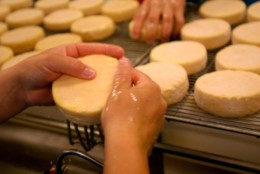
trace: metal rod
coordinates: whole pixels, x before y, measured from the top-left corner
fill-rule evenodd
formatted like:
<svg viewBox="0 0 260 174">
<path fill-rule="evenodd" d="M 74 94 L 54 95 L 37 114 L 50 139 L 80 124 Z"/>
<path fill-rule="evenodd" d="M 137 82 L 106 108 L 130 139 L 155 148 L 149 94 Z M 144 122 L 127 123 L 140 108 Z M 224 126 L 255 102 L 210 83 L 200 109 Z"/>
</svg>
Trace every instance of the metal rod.
<svg viewBox="0 0 260 174">
<path fill-rule="evenodd" d="M 70 155 L 79 157 L 84 159 L 90 162 L 96 166 L 101 169 L 103 169 L 104 166 L 103 163 L 102 163 L 94 158 L 88 155 L 81 152 L 75 151 L 65 151 L 57 158 L 56 163 L 56 173 L 59 174 L 63 174 L 63 161 L 65 157 L 70 156 Z"/>
<path fill-rule="evenodd" d="M 88 145 L 84 143 L 82 137 L 78 128 L 78 125 L 76 124 L 74 124 L 75 129 L 80 143 L 83 148 L 87 151 L 89 151 L 90 150 L 88 146 L 86 146 Z"/>
</svg>

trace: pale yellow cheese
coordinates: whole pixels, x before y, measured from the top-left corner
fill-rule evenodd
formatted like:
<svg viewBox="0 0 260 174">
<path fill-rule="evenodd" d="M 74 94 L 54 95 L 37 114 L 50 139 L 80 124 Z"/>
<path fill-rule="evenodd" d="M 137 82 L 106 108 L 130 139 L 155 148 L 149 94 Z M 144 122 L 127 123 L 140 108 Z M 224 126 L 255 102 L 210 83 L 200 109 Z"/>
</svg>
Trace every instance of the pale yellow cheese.
<svg viewBox="0 0 260 174">
<path fill-rule="evenodd" d="M 208 50 L 212 50 L 220 48 L 224 46 L 230 41 L 231 35 L 231 27 L 229 23 L 221 19 L 199 19 L 192 21 L 185 24 L 181 30 L 181 39 L 184 40 L 191 40 L 199 42 L 203 44 Z"/>
<path fill-rule="evenodd" d="M 7 24 L 8 24 L 10 28 L 14 28 L 31 25 L 39 25 L 42 23 L 44 15 L 43 11 L 39 9 L 31 8 L 25 8 L 13 12 L 7 15 L 5 20 Z"/>
<path fill-rule="evenodd" d="M 233 29 L 232 34 L 232 43 L 235 44 L 240 44 L 238 43 L 247 44 L 251 44 L 255 45 L 260 46 L 260 21 L 257 21 L 253 22 L 242 24 Z"/>
<path fill-rule="evenodd" d="M 174 41 L 172 42 L 164 43 L 157 46 L 153 48 L 150 54 L 150 58 L 151 62 L 162 62 L 174 64 L 178 64 L 184 67 L 188 75 L 197 73 L 205 68 L 207 60 L 207 52 L 205 47 L 201 44 L 197 42 L 191 41 Z"/>
<path fill-rule="evenodd" d="M 62 9 L 51 13 L 44 18 L 44 25 L 46 29 L 53 31 L 64 31 L 69 30 L 72 23 L 79 19 L 83 17 L 83 13 L 81 11 L 74 9 Z"/>
<path fill-rule="evenodd" d="M 143 26 L 141 31 L 141 35 L 139 39 L 141 41 L 145 41 L 147 37 L 148 31 L 147 32 L 147 27 L 145 27 Z M 134 26 L 134 22 L 132 19 L 131 23 L 130 21 L 128 26 L 129 32 L 129 34 L 132 39 L 133 37 L 133 30 Z M 160 40 L 159 39 L 161 38 L 161 34 L 162 26 L 161 24 L 158 24 L 157 28 L 156 39 Z"/>
<path fill-rule="evenodd" d="M 256 21 L 260 21 L 260 2 L 256 2 L 252 4 L 248 7 L 247 12 L 247 21 L 249 22 Z"/>
<path fill-rule="evenodd" d="M 106 104 L 107 99 L 112 90 L 114 80 L 114 76 L 117 70 L 118 62 L 115 58 L 103 55 L 91 55 L 79 59 L 84 63 L 95 69 L 96 73 L 96 77 L 92 80 L 85 80 L 65 75 L 62 76 L 53 83 L 52 90 L 53 97 L 56 104 L 61 110 L 66 118 L 75 123 L 82 125 L 96 124 L 100 123 L 100 116 L 102 111 Z"/>
<path fill-rule="evenodd" d="M 43 10 L 45 14 L 48 14 L 57 10 L 63 9 L 68 7 L 69 1 L 70 0 L 38 0 L 35 4 L 35 8 L 37 8 Z"/>
<path fill-rule="evenodd" d="M 110 17 L 116 22 L 121 22 L 128 21 L 132 19 L 134 15 L 137 11 L 139 7 L 139 3 L 136 1 L 127 0 L 123 1 L 115 0 L 113 1 L 109 1 L 104 4 L 101 10 L 101 13 Z"/>
<path fill-rule="evenodd" d="M 232 25 L 236 25 L 244 21 L 245 20 L 246 12 L 246 5 L 243 1 L 231 0 L 220 0 L 216 1 L 206 1 L 201 5 L 199 9 L 199 13 L 202 17 L 207 18 L 215 18 L 222 19 L 226 21 Z"/>
<path fill-rule="evenodd" d="M 13 51 L 9 48 L 4 46 L 0 46 L 0 67 L 13 56 Z"/>
<path fill-rule="evenodd" d="M 33 4 L 33 0 L 1 0 L 0 3 L 0 5 L 5 5 L 9 6 L 12 11 L 13 11 L 24 8 L 28 8 L 32 6 Z"/>
<path fill-rule="evenodd" d="M 69 8 L 76 9 L 82 11 L 85 16 L 90 15 L 99 14 L 101 11 L 101 9 L 104 3 L 104 0 L 74 0 L 69 3 Z"/>
<path fill-rule="evenodd" d="M 226 69 L 235 70 L 239 70 L 248 71 L 260 74 L 260 48 L 257 46 L 246 44 L 234 44 L 236 45 L 231 45 L 219 51 L 216 55 L 215 64 L 216 70 L 228 70 Z"/>
<path fill-rule="evenodd" d="M 38 51 L 44 50 L 58 46 L 66 44 L 74 43 L 78 43 L 82 42 L 82 38 L 78 35 L 70 33 L 58 33 L 60 34 L 56 34 L 50 35 L 38 41 L 35 46 L 35 50 L 40 50 Z"/>
<path fill-rule="evenodd" d="M 217 116 L 226 117 L 241 117 L 249 115 L 257 112 L 260 108 L 260 76 L 257 74 L 251 72 L 241 71 L 223 70 L 225 71 L 218 71 L 206 74 L 202 76 L 196 81 L 194 94 L 195 100 L 198 106 L 205 111 Z"/>
<path fill-rule="evenodd" d="M 40 53 L 39 51 L 31 51 L 29 52 L 23 53 L 15 56 L 9 59 L 1 66 L 1 70 L 3 70 L 11 67 L 23 61 L 32 56 L 36 55 Z"/>
<path fill-rule="evenodd" d="M 6 16 L 11 12 L 11 10 L 9 6 L 7 5 L 0 5 L 0 21 L 4 21 Z"/>
<path fill-rule="evenodd" d="M 8 31 L 8 25 L 6 23 L 0 22 L 0 36 L 6 32 Z"/>
<path fill-rule="evenodd" d="M 33 49 L 38 40 L 39 40 L 43 38 L 45 34 L 43 29 L 41 27 L 37 26 L 28 26 L 26 27 L 22 27 L 11 30 L 7 32 L 2 35 L 0 40 L 2 45 L 8 46 L 9 47 L 13 50 L 15 54 L 17 54 L 29 51 Z"/>
<path fill-rule="evenodd" d="M 136 67 L 136 69 L 137 69 L 149 76 L 152 80 L 158 84 L 161 90 L 162 95 L 166 101 L 168 105 L 174 104 L 181 101 L 185 96 L 188 90 L 189 84 L 187 74 L 184 68 L 181 66 L 177 64 L 170 64 L 159 62 L 153 62 L 145 65 L 141 65 Z"/>
<path fill-rule="evenodd" d="M 91 15 L 93 16 L 88 16 L 80 19 L 74 22 L 73 23 L 71 26 L 71 32 L 78 34 L 82 37 L 84 41 L 97 41 L 105 39 L 112 35 L 115 31 L 115 24 L 112 19 L 106 16 L 102 15 Z"/>
</svg>

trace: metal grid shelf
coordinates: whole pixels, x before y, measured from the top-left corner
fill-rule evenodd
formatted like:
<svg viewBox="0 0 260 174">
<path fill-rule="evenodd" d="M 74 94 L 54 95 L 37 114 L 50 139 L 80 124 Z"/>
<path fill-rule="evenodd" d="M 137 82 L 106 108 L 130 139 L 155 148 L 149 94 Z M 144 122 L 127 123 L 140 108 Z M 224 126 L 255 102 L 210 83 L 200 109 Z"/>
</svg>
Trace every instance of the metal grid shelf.
<svg viewBox="0 0 260 174">
<path fill-rule="evenodd" d="M 206 73 L 214 71 L 215 53 L 217 52 L 208 52 L 208 63 L 205 69 L 201 72 L 195 75 L 189 76 L 190 87 L 188 92 L 184 99 L 179 103 L 169 106 L 165 116 L 167 120 L 172 121 L 178 121 L 202 126 L 207 127 L 230 131 L 234 132 L 253 136 L 260 137 L 260 112 L 253 115 L 241 118 L 225 118 L 214 116 L 200 109 L 197 105 L 195 101 L 193 93 L 194 89 L 194 85 L 197 79 L 202 75 Z"/>
</svg>

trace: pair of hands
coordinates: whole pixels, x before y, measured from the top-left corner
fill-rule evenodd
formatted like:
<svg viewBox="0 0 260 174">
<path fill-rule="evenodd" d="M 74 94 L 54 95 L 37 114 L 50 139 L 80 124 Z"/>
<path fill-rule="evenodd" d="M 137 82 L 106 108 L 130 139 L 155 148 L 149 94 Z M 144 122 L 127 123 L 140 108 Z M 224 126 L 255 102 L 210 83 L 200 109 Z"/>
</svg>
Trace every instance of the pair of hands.
<svg viewBox="0 0 260 174">
<path fill-rule="evenodd" d="M 27 59 L 13 67 L 7 69 L 0 72 L 0 84 L 7 84 L 1 87 L 0 92 L 1 96 L 8 95 L 5 101 L 0 102 L 0 107 L 5 108 L 2 116 L 10 116 L 6 120 L 27 107 L 34 105 L 46 105 L 53 104 L 53 100 L 51 92 L 51 88 L 52 82 L 58 78 L 63 74 L 66 74 L 89 80 L 95 77 L 95 71 L 75 58 L 91 54 L 105 54 L 119 59 L 119 66 L 117 74 L 115 76 L 115 84 L 112 93 L 108 100 L 106 108 L 102 115 L 102 125 L 104 130 L 105 136 L 114 138 L 114 134 L 119 137 L 128 135 L 134 142 L 138 144 L 138 149 L 147 153 L 156 137 L 163 123 L 163 117 L 166 107 L 166 102 L 162 99 L 159 87 L 150 78 L 133 68 L 127 58 L 122 58 L 125 52 L 120 47 L 111 45 L 94 43 L 81 43 L 57 47 L 46 51 L 40 54 Z M 14 105 L 14 107 L 9 107 Z"/>
<path fill-rule="evenodd" d="M 185 22 L 184 16 L 186 0 L 144 0 L 140 8 L 136 14 L 134 18 L 134 26 L 132 35 L 133 39 L 137 39 L 137 40 L 141 38 L 143 28 L 146 32 L 143 39 L 148 43 L 151 44 L 155 42 L 157 38 L 158 26 L 160 26 L 160 40 L 164 42 L 169 41 L 171 37 L 175 38 L 179 34 L 181 29 Z"/>
</svg>

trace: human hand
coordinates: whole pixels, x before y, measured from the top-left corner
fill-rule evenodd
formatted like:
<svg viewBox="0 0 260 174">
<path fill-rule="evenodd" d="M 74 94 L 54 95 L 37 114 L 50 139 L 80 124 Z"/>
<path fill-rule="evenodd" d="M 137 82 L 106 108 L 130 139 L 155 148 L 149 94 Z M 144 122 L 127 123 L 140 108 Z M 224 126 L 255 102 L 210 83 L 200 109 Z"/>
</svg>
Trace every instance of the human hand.
<svg viewBox="0 0 260 174">
<path fill-rule="evenodd" d="M 121 142 L 124 136 L 127 139 L 127 143 L 133 143 L 135 147 L 130 148 L 136 148 L 147 154 L 156 140 L 164 121 L 164 115 L 167 105 L 161 94 L 160 87 L 149 78 L 149 77 L 137 70 L 133 69 L 126 57 L 118 60 L 120 62 L 117 74 L 115 76 L 114 87 L 110 96 L 108 99 L 107 104 L 101 116 L 101 121 L 105 136 L 108 140 L 116 138 Z M 114 143 L 117 140 L 113 140 Z"/>
<path fill-rule="evenodd" d="M 52 82 L 58 78 L 63 74 L 66 74 L 85 79 L 91 79 L 95 77 L 95 71 L 86 65 L 82 63 L 78 60 L 76 58 L 92 54 L 105 54 L 113 57 L 118 58 L 122 57 L 124 53 L 123 49 L 117 46 L 110 45 L 106 44 L 90 43 L 82 43 L 78 44 L 71 44 L 54 48 L 41 53 L 41 54 L 31 57 L 17 65 L 16 69 L 19 69 L 20 78 L 20 82 L 22 86 L 23 90 L 23 95 L 27 106 L 36 105 L 44 105 L 53 104 L 53 100 L 51 90 L 51 86 Z"/>
<path fill-rule="evenodd" d="M 184 14 L 186 1 L 184 0 L 145 0 L 136 14 L 134 18 L 134 24 L 132 37 L 137 40 L 142 37 L 148 44 L 152 44 L 158 39 L 162 41 L 168 41 L 172 37 L 176 37 L 180 32 L 181 28 L 185 22 Z M 158 38 L 158 29 L 160 38 Z M 144 33 L 144 36 L 140 36 Z M 144 30 L 144 32 L 141 31 Z"/>
<path fill-rule="evenodd" d="M 126 58 L 121 58 L 119 61 L 119 67 L 115 77 L 113 89 L 101 116 L 101 122 L 105 137 L 105 153 L 104 172 L 105 174 L 118 173 L 133 174 L 131 173 L 149 174 L 148 159 L 148 154 L 150 151 L 154 142 L 155 142 L 164 121 L 163 116 L 166 109 L 166 103 L 162 97 L 159 86 L 153 82 L 150 78 L 137 70 L 133 69 L 129 62 Z"/>
</svg>

